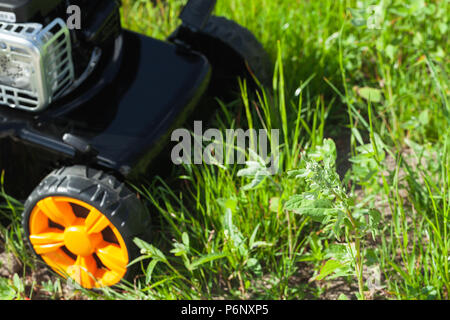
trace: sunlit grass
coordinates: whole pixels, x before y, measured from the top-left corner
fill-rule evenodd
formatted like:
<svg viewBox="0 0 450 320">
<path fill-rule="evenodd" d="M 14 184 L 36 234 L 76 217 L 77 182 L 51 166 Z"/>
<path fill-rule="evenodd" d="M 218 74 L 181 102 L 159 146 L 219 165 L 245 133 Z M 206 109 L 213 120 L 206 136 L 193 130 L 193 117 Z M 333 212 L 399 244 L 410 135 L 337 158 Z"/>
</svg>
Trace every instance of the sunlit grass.
<svg viewBox="0 0 450 320">
<path fill-rule="evenodd" d="M 89 298 L 124 299 L 205 299 L 218 298 L 311 299 L 330 298 L 328 287 L 336 279 L 343 279 L 353 291 L 347 298 L 422 299 L 447 299 L 450 286 L 449 262 L 450 162 L 450 130 L 448 35 L 448 1 L 386 1 L 330 1 L 219 0 L 215 14 L 226 16 L 249 28 L 266 47 L 274 63 L 275 75 L 272 90 L 265 89 L 257 95 L 251 92 L 247 95 L 243 85 L 241 99 L 229 105 L 217 103 L 216 119 L 209 125 L 223 130 L 235 127 L 280 129 L 280 174 L 265 179 L 252 190 L 243 189 L 253 178 L 238 175 L 243 166 L 233 165 L 220 166 L 198 165 L 179 167 L 176 176 L 169 180 L 155 176 L 153 183 L 135 186 L 156 218 L 157 236 L 152 244 L 138 243 L 143 248 L 142 274 L 135 283 L 101 293 L 84 292 Z M 124 0 L 123 21 L 127 28 L 161 39 L 166 37 L 179 25 L 178 14 L 185 1 L 156 2 Z M 318 164 L 333 160 L 333 153 L 319 151 L 326 137 L 334 138 L 338 151 L 347 145 L 351 168 L 334 189 L 341 199 L 325 193 L 325 188 L 315 192 L 311 185 L 335 176 L 332 164 L 323 171 L 323 180 L 301 178 L 297 179 L 287 173 L 292 170 L 310 168 L 315 162 L 306 159 L 320 155 Z M 348 216 L 321 223 L 299 204 L 292 211 L 286 208 L 287 201 L 295 195 L 305 196 L 308 191 L 312 199 L 329 198 L 331 208 L 315 208 L 314 213 L 324 215 L 340 211 L 343 204 L 355 220 L 353 226 Z M 2 242 L 22 259 L 29 259 L 17 236 L 20 232 L 16 214 L 12 214 L 11 226 L 0 229 Z M 381 5 L 382 21 L 373 30 L 367 27 L 369 5 Z M 8 216 L 19 209 L 14 203 L 1 210 Z M 360 248 L 360 262 L 355 257 L 355 246 Z M 337 235 L 338 226 L 343 232 Z"/>
</svg>

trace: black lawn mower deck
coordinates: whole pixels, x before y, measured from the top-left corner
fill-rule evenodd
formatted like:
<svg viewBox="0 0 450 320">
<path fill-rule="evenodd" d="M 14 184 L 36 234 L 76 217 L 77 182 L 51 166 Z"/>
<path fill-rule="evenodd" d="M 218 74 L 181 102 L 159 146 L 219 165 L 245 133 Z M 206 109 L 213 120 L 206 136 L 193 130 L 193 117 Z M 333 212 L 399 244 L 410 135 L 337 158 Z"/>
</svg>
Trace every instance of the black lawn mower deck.
<svg viewBox="0 0 450 320">
<path fill-rule="evenodd" d="M 201 54 L 187 51 L 174 44 L 143 36 L 134 32 L 124 31 L 119 44 L 127 49 L 121 51 L 111 50 L 107 61 L 103 65 L 104 71 L 50 109 L 39 115 L 31 115 L 26 112 L 0 108 L 0 136 L 4 139 L 12 138 L 21 143 L 32 145 L 41 158 L 47 158 L 47 161 L 28 159 L 32 162 L 37 161 L 33 171 L 39 171 L 40 163 L 57 162 L 68 165 L 74 163 L 90 165 L 117 172 L 125 177 L 138 175 L 145 172 L 152 159 L 157 155 L 169 137 L 170 130 L 181 124 L 187 116 L 199 102 L 208 88 L 211 72 L 211 67 L 207 59 Z M 23 158 L 23 154 L 15 155 L 5 149 L 1 156 Z M 42 173 L 36 175 L 36 179 L 43 179 Z M 76 96 L 76 100 L 71 97 Z"/>
</svg>

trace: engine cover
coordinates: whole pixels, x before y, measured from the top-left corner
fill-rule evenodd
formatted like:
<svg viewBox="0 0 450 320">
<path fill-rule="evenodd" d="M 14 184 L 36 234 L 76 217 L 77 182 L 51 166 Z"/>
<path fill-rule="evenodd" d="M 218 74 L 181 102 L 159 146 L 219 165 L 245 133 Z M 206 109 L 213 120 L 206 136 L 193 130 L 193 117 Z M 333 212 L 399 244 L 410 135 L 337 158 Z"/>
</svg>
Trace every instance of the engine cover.
<svg viewBox="0 0 450 320">
<path fill-rule="evenodd" d="M 95 70 L 103 52 L 110 50 L 121 33 L 120 0 L 113 0 L 0 0 L 0 105 L 6 105 L 10 107 L 35 112 L 41 111 L 58 99 L 66 95 L 83 83 Z M 76 6 L 80 9 L 77 15 L 69 13 L 68 6 Z M 76 18 L 81 26 L 68 23 L 71 18 Z"/>
<path fill-rule="evenodd" d="M 0 103 L 13 108 L 36 112 L 45 108 L 55 99 L 64 94 L 65 90 L 69 88 L 74 80 L 74 73 L 69 32 L 63 20 L 58 18 L 44 28 L 41 24 L 29 23 L 24 24 L 0 22 Z"/>
<path fill-rule="evenodd" d="M 64 2 L 61 0 L 2 0 L 0 3 L 0 21 L 15 23 L 37 22 L 41 22 L 42 19 L 47 16 L 49 12 L 53 10 L 59 5 Z"/>
</svg>

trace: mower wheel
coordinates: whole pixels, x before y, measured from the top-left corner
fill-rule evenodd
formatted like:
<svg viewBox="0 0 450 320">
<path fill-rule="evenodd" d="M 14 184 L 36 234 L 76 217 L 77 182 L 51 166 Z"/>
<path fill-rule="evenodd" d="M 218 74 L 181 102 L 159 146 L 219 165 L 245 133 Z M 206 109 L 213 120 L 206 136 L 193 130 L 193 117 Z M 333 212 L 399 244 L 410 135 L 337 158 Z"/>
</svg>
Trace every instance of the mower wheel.
<svg viewBox="0 0 450 320">
<path fill-rule="evenodd" d="M 269 56 L 263 46 L 258 40 L 253 33 L 246 28 L 235 22 L 226 18 L 217 16 L 211 16 L 208 21 L 204 29 L 199 32 L 214 39 L 219 40 L 239 55 L 246 62 L 248 71 L 255 76 L 265 86 L 270 87 L 273 79 L 273 66 Z M 228 56 L 224 56 L 225 61 L 224 65 L 226 69 L 229 64 L 227 61 Z"/>
<path fill-rule="evenodd" d="M 211 16 L 203 29 L 192 32 L 186 32 L 186 28 L 180 28 L 169 37 L 170 41 L 175 42 L 178 40 L 186 44 L 192 49 L 201 53 L 206 57 L 213 67 L 212 81 L 218 89 L 218 92 L 227 92 L 230 85 L 235 86 L 237 77 L 242 77 L 252 81 L 255 78 L 267 88 L 271 88 L 273 77 L 273 65 L 267 52 L 251 31 L 233 21 L 223 17 Z"/>
<path fill-rule="evenodd" d="M 150 219 L 148 213 L 137 197 L 122 183 L 112 176 L 101 171 L 83 166 L 73 166 L 56 170 L 47 176 L 32 193 L 26 202 L 23 217 L 23 225 L 28 242 L 34 252 L 38 256 L 54 271 L 65 278 L 70 278 L 86 289 L 114 286 L 123 279 L 131 281 L 137 268 L 127 265 L 138 256 L 139 251 L 133 242 L 134 237 L 146 239 Z"/>
</svg>

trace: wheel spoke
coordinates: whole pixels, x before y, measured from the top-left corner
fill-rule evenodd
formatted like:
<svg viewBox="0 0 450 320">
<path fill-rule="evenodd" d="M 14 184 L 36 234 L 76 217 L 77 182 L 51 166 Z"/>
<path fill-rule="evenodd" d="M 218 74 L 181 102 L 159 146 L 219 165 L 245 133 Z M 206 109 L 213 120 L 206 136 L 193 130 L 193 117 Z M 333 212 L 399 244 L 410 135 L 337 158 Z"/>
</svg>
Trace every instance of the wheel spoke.
<svg viewBox="0 0 450 320">
<path fill-rule="evenodd" d="M 95 280 L 94 276 L 97 270 L 95 259 L 91 256 L 78 256 L 76 261 L 74 265 L 70 266 L 68 269 L 68 273 L 70 277 L 76 281 L 82 286 L 86 288 L 93 288 L 95 285 L 96 280 Z"/>
<path fill-rule="evenodd" d="M 37 205 L 42 212 L 52 221 L 64 227 L 70 226 L 76 218 L 75 214 L 73 212 L 72 208 L 69 203 L 65 202 L 56 202 L 52 196 L 40 201 Z"/>
<path fill-rule="evenodd" d="M 124 255 L 123 250 L 118 246 L 114 244 L 106 244 L 105 246 L 97 249 L 96 253 L 98 257 L 105 267 L 118 274 L 119 275 L 125 274 L 128 260 Z"/>
<path fill-rule="evenodd" d="M 36 253 L 40 255 L 52 252 L 57 250 L 64 245 L 64 233 L 57 229 L 48 229 L 48 232 L 37 234 L 30 235 L 30 240 Z"/>
<path fill-rule="evenodd" d="M 108 219 L 101 213 L 96 209 L 92 208 L 85 221 L 86 229 L 87 227 L 88 234 L 98 233 L 104 230 L 110 223 Z"/>
<path fill-rule="evenodd" d="M 40 255 L 44 261 L 57 272 L 66 278 L 67 274 L 67 268 L 72 265 L 73 265 L 74 261 L 73 259 L 72 259 L 65 253 L 60 249 L 44 254 Z"/>
</svg>

